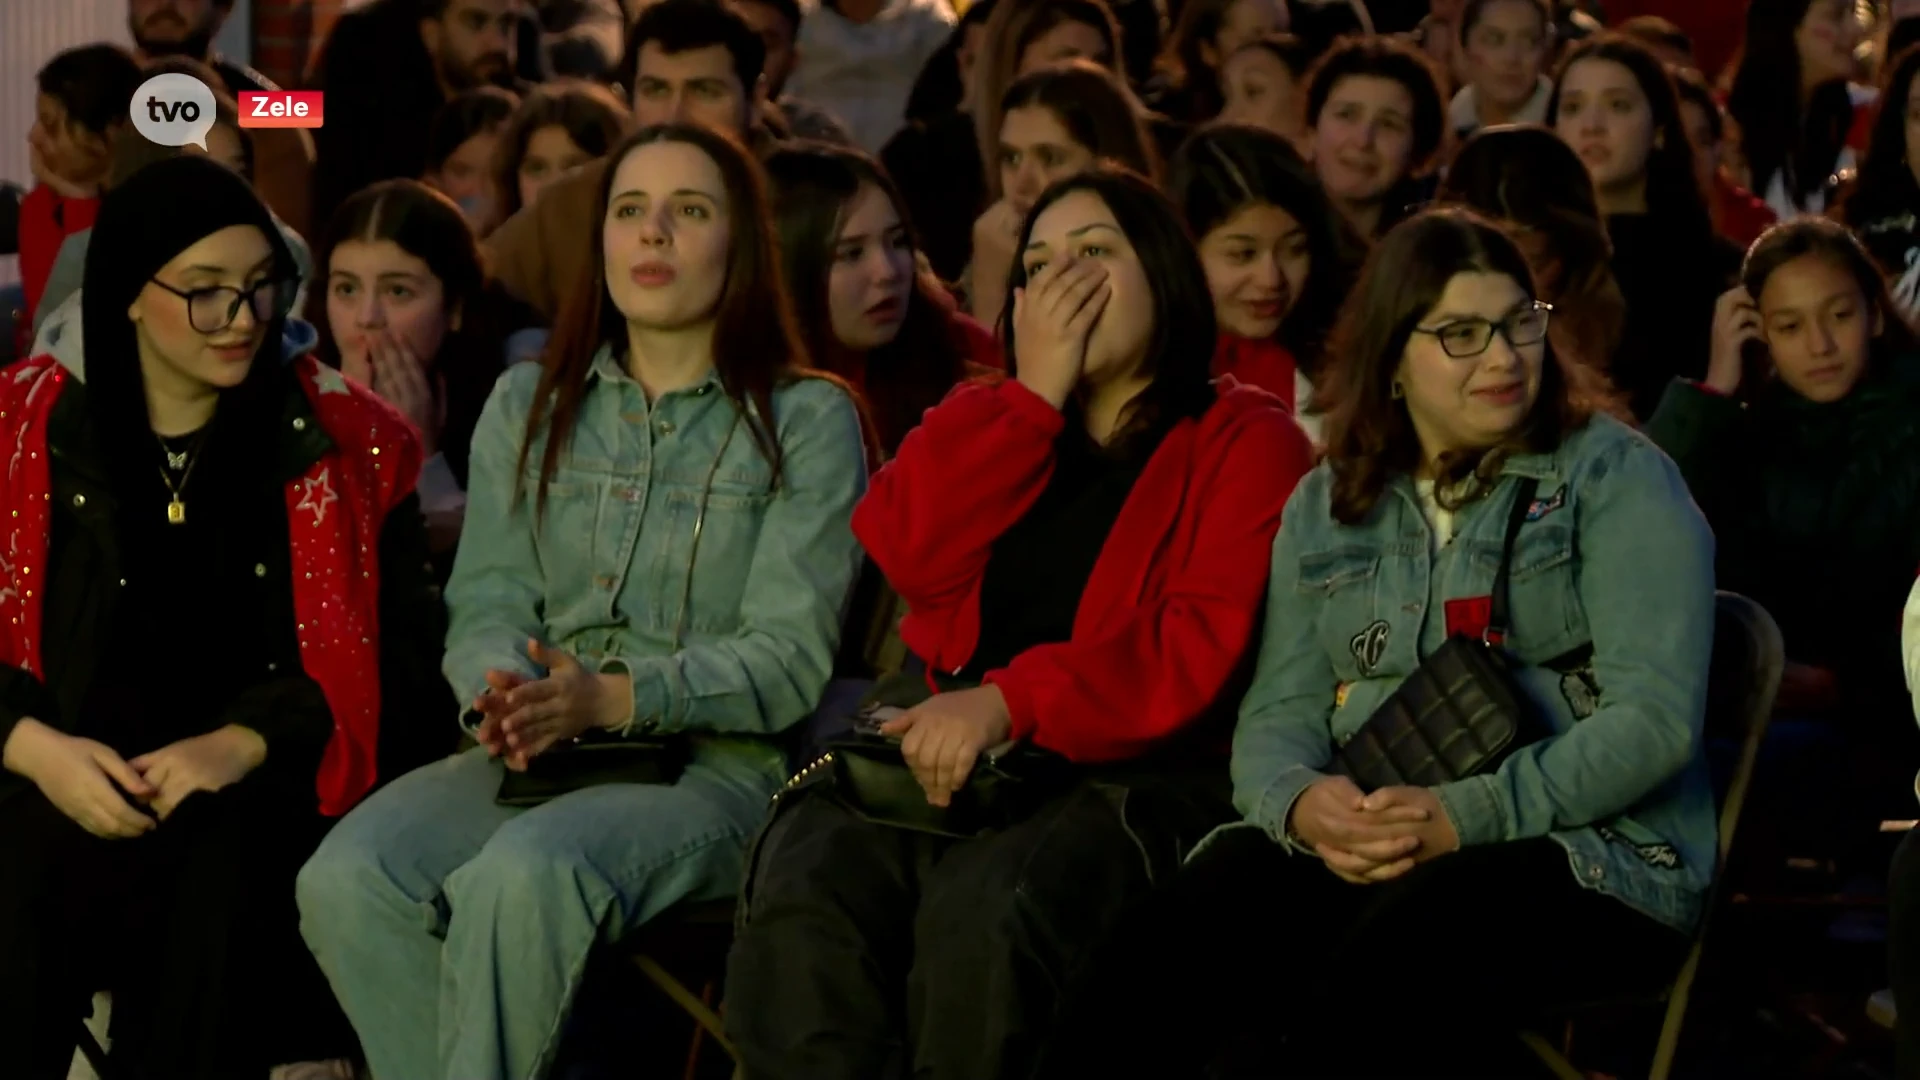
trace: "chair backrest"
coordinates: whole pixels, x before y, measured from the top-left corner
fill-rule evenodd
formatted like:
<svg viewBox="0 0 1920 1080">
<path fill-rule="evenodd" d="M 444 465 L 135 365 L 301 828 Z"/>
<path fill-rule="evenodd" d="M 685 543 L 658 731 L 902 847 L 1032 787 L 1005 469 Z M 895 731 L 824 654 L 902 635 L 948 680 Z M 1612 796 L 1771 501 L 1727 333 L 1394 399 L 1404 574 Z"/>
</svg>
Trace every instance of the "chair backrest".
<svg viewBox="0 0 1920 1080">
<path fill-rule="evenodd" d="M 1776 623 L 1763 606 L 1741 595 L 1723 590 L 1716 594 L 1716 622 L 1707 700 L 1706 737 L 1737 740 L 1739 755 L 1721 805 L 1719 821 L 1719 861 L 1724 867 L 1775 701 L 1785 663 L 1783 638 Z"/>
</svg>

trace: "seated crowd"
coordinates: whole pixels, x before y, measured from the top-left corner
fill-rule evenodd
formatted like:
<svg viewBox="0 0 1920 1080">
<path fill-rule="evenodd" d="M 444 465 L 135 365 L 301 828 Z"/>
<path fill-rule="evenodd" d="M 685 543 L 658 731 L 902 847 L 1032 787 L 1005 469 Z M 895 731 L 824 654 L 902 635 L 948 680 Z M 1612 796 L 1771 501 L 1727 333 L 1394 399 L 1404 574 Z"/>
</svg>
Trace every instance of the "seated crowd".
<svg viewBox="0 0 1920 1080">
<path fill-rule="evenodd" d="M 839 0 L 656 0 L 606 46 L 518 0 L 374 0 L 336 23 L 312 75 L 330 97 L 321 137 L 240 127 L 234 96 L 271 83 L 211 51 L 220 0 L 128 0 L 137 51 L 86 44 L 45 64 L 19 231 L 24 302 L 0 396 L 0 522 L 0 1038 L 12 1077 L 65 1077 L 93 996 L 109 991 L 114 1075 L 217 1080 L 524 1080 L 559 1075 L 599 957 L 697 906 L 736 906 L 723 990 L 728 1039 L 749 1079 L 1485 1075 L 1492 1041 L 1593 999 L 1657 995 L 1674 979 L 1712 905 L 1726 767 L 1706 730 L 1718 588 L 1757 600 L 1781 627 L 1787 659 L 1765 771 L 1804 793 L 1771 827 L 1872 866 L 1859 823 L 1911 816 L 1920 696 L 1920 160 L 1905 144 L 1920 103 L 1920 49 L 1877 56 L 1879 111 L 1851 2 L 1752 0 L 1724 95 L 1697 73 L 1684 33 L 1658 18 L 1606 33 L 1543 0 L 1408 4 L 1190 0 L 1162 16 L 1140 0 Z M 123 103 L 159 71 L 191 73 L 216 91 L 206 147 L 158 148 L 131 129 Z M 1920 839 L 1893 863 L 1893 994 L 1920 1020 Z M 1406 757 L 1404 737 L 1457 747 L 1449 720 L 1488 700 L 1511 730 L 1486 752 Z M 1406 971 L 1432 979 L 1389 1041 L 1352 1006 Z M 1900 1029 L 1900 1075 L 1920 1079 L 1920 1022 Z"/>
</svg>

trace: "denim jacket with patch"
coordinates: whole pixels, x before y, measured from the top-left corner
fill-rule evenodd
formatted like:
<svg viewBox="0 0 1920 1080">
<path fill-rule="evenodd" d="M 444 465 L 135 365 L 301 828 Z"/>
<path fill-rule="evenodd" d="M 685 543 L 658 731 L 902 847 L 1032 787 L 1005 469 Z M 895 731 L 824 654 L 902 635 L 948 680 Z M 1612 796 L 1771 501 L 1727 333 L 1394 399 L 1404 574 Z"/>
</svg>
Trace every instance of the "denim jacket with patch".
<svg viewBox="0 0 1920 1080">
<path fill-rule="evenodd" d="M 1522 476 L 1538 479 L 1536 497 L 1518 533 L 1511 569 L 1511 622 L 1505 642 L 1520 687 L 1552 733 L 1512 753 L 1496 770 L 1435 788 L 1464 846 L 1549 836 L 1567 850 L 1571 872 L 1583 883 L 1684 932 L 1697 921 L 1716 866 L 1716 819 L 1702 736 L 1715 613 L 1712 536 L 1675 465 L 1647 439 L 1610 418 L 1597 417 L 1551 453 L 1510 457 L 1492 493 L 1457 511 L 1453 540 L 1438 549 L 1411 479 L 1395 477 L 1363 523 L 1343 526 L 1330 516 L 1330 470 L 1324 463 L 1301 482 L 1286 508 L 1274 550 L 1267 619 L 1253 685 L 1242 706 L 1232 759 L 1236 806 L 1280 843 L 1293 802 L 1330 762 L 1336 745 L 1349 737 L 1448 634 L 1447 604 L 1490 595 L 1510 507 Z"/>
<path fill-rule="evenodd" d="M 473 439 L 468 513 L 446 596 L 450 621 L 444 671 L 464 711 L 482 689 L 488 668 L 538 676 L 524 649 L 529 636 L 547 641 L 602 671 L 626 671 L 633 679 L 635 731 L 767 735 L 789 728 L 813 711 L 830 675 L 846 600 L 863 557 L 850 529 L 852 507 L 865 490 L 867 473 L 859 418 L 849 394 L 825 379 L 800 379 L 774 390 L 774 427 L 785 456 L 780 484 L 718 376 L 649 400 L 606 348 L 596 356 L 574 429 L 547 488 L 545 514 L 537 518 L 534 491 L 546 437 L 537 438 L 527 457 L 523 499 L 515 500 L 519 451 L 541 367 L 517 364 L 501 378 L 483 411 Z"/>
</svg>

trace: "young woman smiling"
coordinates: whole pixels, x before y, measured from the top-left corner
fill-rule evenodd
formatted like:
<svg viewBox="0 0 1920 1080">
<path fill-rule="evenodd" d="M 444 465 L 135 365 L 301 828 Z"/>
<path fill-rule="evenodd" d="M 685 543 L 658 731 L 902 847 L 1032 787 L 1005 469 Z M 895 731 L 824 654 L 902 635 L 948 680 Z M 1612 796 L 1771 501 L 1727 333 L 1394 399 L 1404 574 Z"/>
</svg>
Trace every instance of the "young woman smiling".
<svg viewBox="0 0 1920 1080">
<path fill-rule="evenodd" d="M 802 787 L 783 797 L 755 850 L 727 983 L 727 1021 L 750 1074 L 764 1079 L 869 1080 L 908 1060 L 919 1074 L 969 1080 L 1031 1075 L 1050 1032 L 1061 985 L 1131 903 L 1172 872 L 1193 840 L 1219 819 L 1220 714 L 1250 644 L 1280 506 L 1312 457 L 1308 440 L 1265 392 L 1210 384 L 1214 310 L 1203 271 L 1173 207 L 1138 176 L 1098 168 L 1048 187 L 1021 238 L 1007 331 L 1013 378 L 960 388 L 910 433 L 855 514 L 855 532 L 910 607 L 901 635 L 935 675 L 921 702 L 887 723 L 932 806 L 950 806 L 987 749 L 1015 739 L 1085 767 L 1008 826 L 965 839 L 910 833 L 852 813 L 828 788 Z"/>
<path fill-rule="evenodd" d="M 1318 419 L 1303 417 L 1311 403 L 1313 376 L 1321 369 L 1326 338 L 1358 270 L 1364 246 L 1329 203 L 1313 173 L 1284 139 L 1262 129 L 1222 124 L 1200 129 L 1182 146 L 1169 166 L 1168 191 L 1196 238 L 1212 295 L 1221 338 L 1213 370 L 1270 391 L 1284 401 L 1312 436 L 1317 436 Z"/>
<path fill-rule="evenodd" d="M 1570 375 L 1582 378 L 1588 370 L 1604 373 L 1614 361 L 1628 309 L 1610 264 L 1611 246 L 1588 171 L 1571 148 L 1547 129 L 1531 126 L 1512 126 L 1476 133 L 1459 149 L 1436 196 L 1436 202 L 1461 205 L 1492 218 L 1508 228 L 1527 257 L 1542 299 L 1555 307 L 1548 333 L 1556 356 L 1567 363 Z"/>
<path fill-rule="evenodd" d="M 0 846 L 8 855 L 0 886 L 0 1018 L 10 1077 L 66 1077 L 86 1000 L 99 988 L 113 991 L 113 1060 L 136 1076 L 257 1078 L 289 1060 L 343 1056 L 352 1043 L 326 1043 L 331 997 L 301 943 L 289 899 L 296 869 L 331 823 L 387 777 L 422 760 L 393 752 L 447 711 L 447 688 L 436 674 L 444 617 L 424 572 L 425 546 L 412 489 L 421 458 L 406 422 L 374 397 L 282 343 L 295 270 L 270 213 L 237 174 L 197 154 L 152 163 L 106 194 L 93 230 L 83 290 L 85 381 L 43 355 L 8 370 L 0 400 L 13 462 L 0 486 L 8 555 L 0 600 Z"/>
<path fill-rule="evenodd" d="M 465 532 L 446 593 L 451 622 L 445 668 L 478 747 L 397 780 L 334 829 L 298 878 L 304 932 L 380 1077 L 523 1080 L 549 1071 L 590 954 L 680 902 L 723 899 L 738 892 L 743 848 L 787 770 L 780 734 L 811 713 L 829 677 L 845 604 L 861 558 L 847 521 L 867 479 L 859 411 L 842 383 L 801 366 L 805 354 L 780 285 L 776 247 L 758 165 L 739 143 L 702 125 L 647 127 L 614 148 L 596 196 L 591 288 L 575 293 L 543 365 L 516 365 L 499 383 L 475 432 L 469 514 L 487 527 Z M 601 739 L 644 734 L 688 755 L 677 780 L 572 784 L 531 809 L 498 802 L 504 778 L 590 734 Z"/>
<path fill-rule="evenodd" d="M 1570 51 L 1559 71 L 1549 109 L 1549 123 L 1586 163 L 1613 248 L 1612 271 L 1627 304 L 1625 328 L 1610 371 L 1611 380 L 1627 397 L 1635 417 L 1650 416 L 1673 377 L 1697 378 L 1704 373 L 1716 297 L 1733 281 L 1741 252 L 1715 233 L 1705 199 L 1696 177 L 1694 156 L 1671 77 L 1656 55 L 1634 39 L 1608 34 L 1589 39 Z"/>
<path fill-rule="evenodd" d="M 1487 1076 L 1487 1048 L 1511 1045 L 1513 1016 L 1665 986 L 1684 955 L 1716 869 L 1714 802 L 1701 748 L 1714 615 L 1713 538 L 1672 462 L 1644 437 L 1581 404 L 1546 338 L 1551 312 L 1537 297 L 1526 258 L 1497 225 L 1461 209 L 1421 212 L 1380 240 L 1343 316 L 1326 382 L 1326 455 L 1291 498 L 1276 541 L 1258 658 L 1234 733 L 1234 800 L 1246 821 L 1213 836 L 1113 940 L 1121 944 L 1086 977 L 1068 1075 L 1199 1076 L 1214 1057 L 1246 1047 L 1230 1076 Z M 1337 748 L 1452 634 L 1481 640 L 1509 519 L 1519 520 L 1502 651 L 1545 735 L 1518 747 L 1493 771 L 1441 784 L 1362 790 L 1334 766 Z M 1445 972 L 1446 989 L 1395 1015 L 1393 1039 L 1379 1039 L 1380 1016 L 1352 1004 L 1376 993 L 1383 971 Z M 1501 897 L 1498 933 L 1438 933 L 1482 918 L 1490 896 Z M 1295 972 L 1297 977 L 1243 978 L 1247 972 Z"/>
<path fill-rule="evenodd" d="M 1308 77 L 1306 116 L 1312 132 L 1310 157 L 1327 195 L 1360 235 L 1369 239 L 1381 235 L 1421 199 L 1416 178 L 1429 166 L 1442 143 L 1444 118 L 1439 78 L 1427 58 L 1410 46 L 1388 38 L 1357 37 L 1343 39 L 1324 55 Z"/>
</svg>

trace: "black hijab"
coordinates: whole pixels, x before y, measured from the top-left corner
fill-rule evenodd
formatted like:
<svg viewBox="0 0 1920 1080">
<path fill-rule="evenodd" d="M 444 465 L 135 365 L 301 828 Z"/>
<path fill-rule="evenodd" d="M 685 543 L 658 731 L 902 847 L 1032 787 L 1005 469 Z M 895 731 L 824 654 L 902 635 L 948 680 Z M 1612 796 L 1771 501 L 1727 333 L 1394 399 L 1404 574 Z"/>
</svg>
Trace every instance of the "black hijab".
<svg viewBox="0 0 1920 1080">
<path fill-rule="evenodd" d="M 89 241 L 83 279 L 82 316 L 88 412 L 116 487 L 126 493 L 137 472 L 143 479 L 157 451 L 148 415 L 135 328 L 126 312 L 155 274 L 186 249 L 222 229 L 243 224 L 259 228 L 272 250 L 277 273 L 290 281 L 298 271 L 269 211 L 240 176 L 205 156 L 183 155 L 146 166 L 104 196 Z M 281 355 L 284 318 L 275 318 L 266 327 L 249 373 L 241 385 L 221 392 L 209 438 L 223 443 L 228 457 L 234 444 L 260 448 L 237 456 L 265 465 L 275 457 L 265 450 L 277 427 L 285 376 Z M 168 298 L 185 306 L 186 299 Z"/>
</svg>

